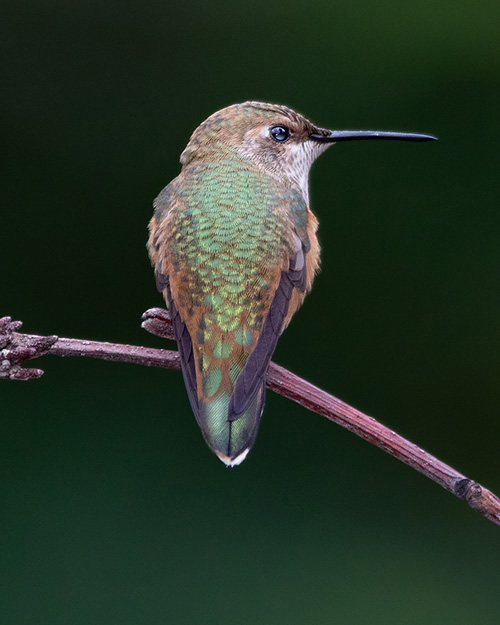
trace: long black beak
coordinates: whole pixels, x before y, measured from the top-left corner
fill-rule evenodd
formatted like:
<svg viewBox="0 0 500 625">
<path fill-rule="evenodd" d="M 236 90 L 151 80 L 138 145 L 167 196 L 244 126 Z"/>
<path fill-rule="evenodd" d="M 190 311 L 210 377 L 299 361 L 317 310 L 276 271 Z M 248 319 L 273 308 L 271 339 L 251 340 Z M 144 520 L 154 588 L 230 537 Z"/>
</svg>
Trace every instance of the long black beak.
<svg viewBox="0 0 500 625">
<path fill-rule="evenodd" d="M 374 140 L 378 139 L 387 140 L 414 141 L 419 142 L 437 140 L 434 136 L 412 133 L 373 131 L 351 131 L 347 130 L 339 131 L 334 131 L 323 130 L 311 134 L 310 138 L 317 141 L 330 143 L 343 141 L 364 140 Z"/>
</svg>

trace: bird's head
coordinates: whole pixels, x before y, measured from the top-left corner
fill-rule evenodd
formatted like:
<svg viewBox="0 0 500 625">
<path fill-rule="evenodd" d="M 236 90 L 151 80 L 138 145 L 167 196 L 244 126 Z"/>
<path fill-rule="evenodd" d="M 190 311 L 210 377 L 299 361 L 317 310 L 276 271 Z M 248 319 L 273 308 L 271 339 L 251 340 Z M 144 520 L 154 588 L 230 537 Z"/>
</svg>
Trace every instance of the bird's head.
<svg viewBox="0 0 500 625">
<path fill-rule="evenodd" d="M 318 127 L 302 115 L 285 106 L 251 101 L 227 107 L 213 114 L 194 131 L 188 144 L 181 156 L 181 163 L 185 165 L 198 158 L 207 158 L 211 160 L 223 160 L 237 154 L 247 158 L 270 175 L 281 180 L 286 180 L 300 191 L 307 201 L 308 174 L 311 166 L 318 156 L 334 143 L 341 141 L 368 139 L 391 139 L 413 141 L 428 141 L 435 137 L 410 133 L 370 131 L 334 131 Z"/>
</svg>

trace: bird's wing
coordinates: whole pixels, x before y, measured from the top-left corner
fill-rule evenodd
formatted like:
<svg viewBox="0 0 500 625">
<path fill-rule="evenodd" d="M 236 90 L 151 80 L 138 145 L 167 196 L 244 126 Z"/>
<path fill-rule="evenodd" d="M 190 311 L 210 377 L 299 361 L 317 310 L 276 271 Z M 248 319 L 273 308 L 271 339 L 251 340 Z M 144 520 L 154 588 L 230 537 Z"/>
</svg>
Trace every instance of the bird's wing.
<svg viewBox="0 0 500 625">
<path fill-rule="evenodd" d="M 290 258 L 288 270 L 282 270 L 278 286 L 276 290 L 256 344 L 235 384 L 228 411 L 228 420 L 235 420 L 247 410 L 264 383 L 267 370 L 276 347 L 278 339 L 283 329 L 293 292 L 295 288 L 302 292 L 306 289 L 307 278 L 305 256 L 307 254 L 305 245 L 296 234 L 296 254 Z"/>
</svg>

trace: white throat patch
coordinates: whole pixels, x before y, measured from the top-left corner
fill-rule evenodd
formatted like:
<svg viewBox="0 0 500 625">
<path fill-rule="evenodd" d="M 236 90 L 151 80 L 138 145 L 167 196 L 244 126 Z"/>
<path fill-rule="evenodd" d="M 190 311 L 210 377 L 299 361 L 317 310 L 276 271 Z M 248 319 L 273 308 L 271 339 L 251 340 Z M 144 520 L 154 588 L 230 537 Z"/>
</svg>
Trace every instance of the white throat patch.
<svg viewBox="0 0 500 625">
<path fill-rule="evenodd" d="M 331 143 L 321 143 L 313 140 L 309 140 L 304 142 L 291 144 L 287 147 L 287 156 L 280 163 L 282 169 L 286 176 L 294 182 L 299 188 L 308 206 L 309 204 L 308 181 L 310 168 L 317 157 L 333 144 Z"/>
</svg>

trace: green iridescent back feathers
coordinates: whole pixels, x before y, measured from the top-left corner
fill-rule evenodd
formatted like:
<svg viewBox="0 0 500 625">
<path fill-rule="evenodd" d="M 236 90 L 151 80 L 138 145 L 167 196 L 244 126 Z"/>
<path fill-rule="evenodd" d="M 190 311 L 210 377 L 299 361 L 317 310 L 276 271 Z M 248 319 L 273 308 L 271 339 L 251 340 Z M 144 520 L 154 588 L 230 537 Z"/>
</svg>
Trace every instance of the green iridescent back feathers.
<svg viewBox="0 0 500 625">
<path fill-rule="evenodd" d="M 282 186 L 235 155 L 231 161 L 195 162 L 187 166 L 185 173 L 170 184 L 157 198 L 155 218 L 158 222 L 165 220 L 166 235 L 163 251 L 169 267 L 170 290 L 176 307 L 189 331 L 197 358 L 198 397 L 200 408 L 199 422 L 206 439 L 229 458 L 243 450 L 256 431 L 263 407 L 264 392 L 258 392 L 250 414 L 231 423 L 227 421 L 229 400 L 235 383 L 258 339 L 282 271 L 287 269 L 294 243 L 290 234 L 299 229 L 306 238 L 306 207 L 301 195 Z"/>
</svg>

